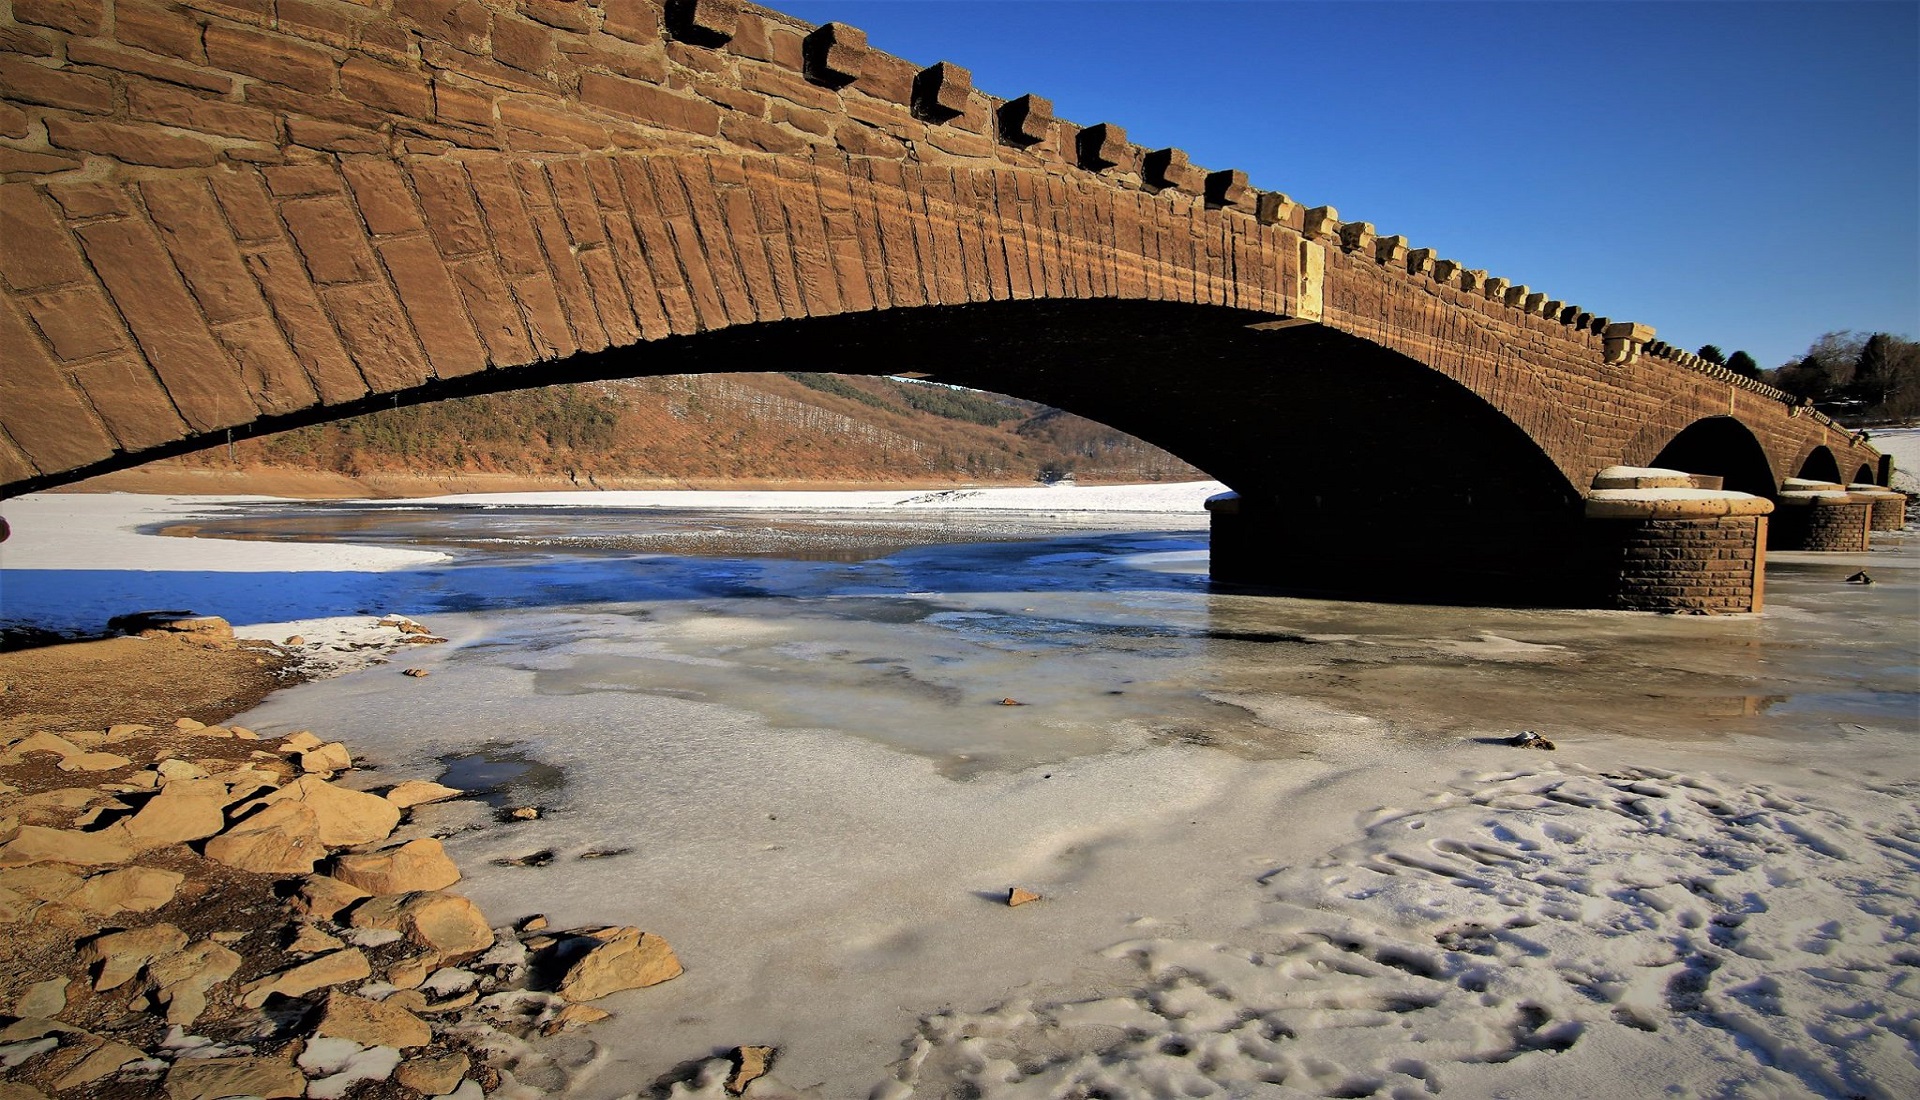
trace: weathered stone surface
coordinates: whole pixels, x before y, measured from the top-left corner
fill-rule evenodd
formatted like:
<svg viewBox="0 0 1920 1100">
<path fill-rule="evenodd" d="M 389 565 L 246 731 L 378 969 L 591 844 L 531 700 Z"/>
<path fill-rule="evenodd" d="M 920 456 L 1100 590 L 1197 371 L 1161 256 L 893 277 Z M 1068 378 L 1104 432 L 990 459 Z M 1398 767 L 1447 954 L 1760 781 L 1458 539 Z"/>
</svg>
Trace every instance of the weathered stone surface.
<svg viewBox="0 0 1920 1100">
<path fill-rule="evenodd" d="M 433 1040 L 430 1026 L 403 1008 L 333 990 L 328 994 L 323 1014 L 316 1030 L 318 1036 L 345 1038 L 365 1046 L 386 1046 L 403 1050 L 428 1044 Z"/>
<path fill-rule="evenodd" d="M 109 865 L 124 862 L 134 856 L 133 848 L 123 835 L 104 832 L 89 833 L 30 825 L 20 827 L 13 840 L 0 847 L 0 868 L 52 862 L 83 866 Z"/>
<path fill-rule="evenodd" d="M 53 1083 L 57 1091 L 80 1088 L 99 1080 L 134 1062 L 145 1058 L 145 1052 L 118 1041 L 108 1040 L 89 1053 Z"/>
<path fill-rule="evenodd" d="M 729 1094 L 737 1096 L 742 1094 L 751 1082 L 763 1076 L 768 1072 L 777 1053 L 777 1048 L 769 1046 L 740 1046 L 729 1055 L 733 1063 L 733 1069 L 724 1086 Z"/>
<path fill-rule="evenodd" d="M 393 804 L 378 796 L 339 787 L 313 776 L 305 776 L 244 806 L 242 810 L 257 804 L 269 805 L 291 801 L 307 806 L 316 817 L 321 841 L 330 846 L 353 846 L 385 839 L 399 822 L 399 810 Z"/>
<path fill-rule="evenodd" d="M 131 979 L 149 963 L 180 951 L 187 946 L 188 936 L 172 924 L 160 923 L 129 930 L 101 935 L 88 942 L 78 954 L 77 960 L 82 966 L 98 968 L 93 984 L 95 991 L 115 988 Z"/>
<path fill-rule="evenodd" d="M 467 792 L 434 782 L 415 780 L 410 780 L 400 783 L 385 793 L 384 797 L 401 809 L 442 801 L 462 796 Z"/>
<path fill-rule="evenodd" d="M 57 1016 L 67 1008 L 69 979 L 61 976 L 32 984 L 12 1006 L 11 1011 L 14 1016 L 50 1018 Z"/>
<path fill-rule="evenodd" d="M 435 1056 L 411 1058 L 402 1064 L 394 1076 L 397 1083 L 428 1096 L 441 1096 L 456 1088 L 469 1070 L 472 1061 L 466 1054 L 457 1052 Z"/>
<path fill-rule="evenodd" d="M 123 911 L 145 912 L 157 909 L 171 901 L 185 876 L 178 872 L 150 867 L 127 867 L 88 878 L 68 899 L 68 903 L 100 916 L 111 916 Z"/>
<path fill-rule="evenodd" d="M 232 977 L 242 963 L 241 955 L 211 940 L 202 940 L 175 954 L 155 961 L 147 967 L 148 979 L 154 988 L 153 999 L 166 1008 L 166 1019 L 169 1024 L 190 1026 L 206 1008 L 208 991 Z"/>
<path fill-rule="evenodd" d="M 163 1080 L 168 1100 L 220 1100 L 227 1097 L 251 1096 L 272 1099 L 304 1096 L 306 1088 L 306 1078 L 291 1062 L 271 1057 L 250 1057 L 210 1060 L 184 1060 L 174 1063 Z"/>
<path fill-rule="evenodd" d="M 597 941 L 569 967 L 557 991 L 568 1001 L 590 1001 L 621 990 L 647 987 L 672 979 L 682 973 L 682 967 L 668 944 L 660 937 L 633 927 L 616 927 L 589 933 Z"/>
<path fill-rule="evenodd" d="M 226 832 L 207 841 L 204 851 L 207 858 L 244 870 L 275 874 L 310 873 L 318 860 L 326 856 L 326 845 L 321 841 L 319 819 L 305 802 L 282 802 L 267 807 L 239 822 Z"/>
<path fill-rule="evenodd" d="M 240 1002 L 248 1008 L 261 1008 L 274 993 L 295 998 L 323 988 L 368 978 L 372 972 L 366 956 L 359 949 L 349 948 L 326 955 L 248 983 L 241 988 Z"/>
<path fill-rule="evenodd" d="M 289 952 L 295 954 L 316 954 L 340 949 L 347 945 L 340 939 L 324 931 L 312 923 L 303 922 L 298 925 L 286 945 Z"/>
<path fill-rule="evenodd" d="M 344 743 L 335 741 L 302 753 L 299 757 L 299 765 L 303 771 L 311 773 L 323 772 L 328 773 L 345 770 L 352 766 L 351 754 Z"/>
<path fill-rule="evenodd" d="M 420 838 L 395 848 L 372 853 L 343 855 L 336 860 L 332 873 L 334 878 L 372 894 L 393 894 L 414 891 L 442 889 L 460 880 L 459 870 L 446 855 L 440 841 L 430 838 Z"/>
<path fill-rule="evenodd" d="M 126 832 L 129 843 L 138 851 L 214 836 L 226 827 L 224 807 L 229 795 L 225 783 L 213 780 L 172 780 L 135 814 L 118 826 Z"/>
<path fill-rule="evenodd" d="M 387 929 L 404 933 L 410 942 L 430 949 L 439 959 L 450 960 L 474 954 L 491 946 L 495 938 L 480 910 L 468 898 L 431 891 L 381 896 L 365 902 L 352 913 L 351 923 L 354 928 Z"/>
<path fill-rule="evenodd" d="M 298 911 L 319 919 L 331 919 L 342 910 L 369 896 L 367 892 L 327 875 L 310 875 L 302 884 L 292 900 L 293 907 Z"/>
</svg>

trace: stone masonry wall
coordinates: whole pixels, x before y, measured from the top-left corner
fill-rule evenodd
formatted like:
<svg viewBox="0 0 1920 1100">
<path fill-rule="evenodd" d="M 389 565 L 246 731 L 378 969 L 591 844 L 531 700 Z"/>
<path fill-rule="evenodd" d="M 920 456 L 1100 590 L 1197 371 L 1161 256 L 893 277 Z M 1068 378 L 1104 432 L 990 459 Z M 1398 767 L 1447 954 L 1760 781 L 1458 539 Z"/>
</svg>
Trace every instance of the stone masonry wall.
<svg viewBox="0 0 1920 1100">
<path fill-rule="evenodd" d="M 53 484 L 175 446 L 446 383 L 733 325 L 890 308 L 1030 298 L 1156 299 L 1224 305 L 1323 322 L 1403 352 L 1468 386 L 1526 429 L 1577 486 L 1607 464 L 1643 461 L 1700 416 L 1733 414 L 1753 429 L 1784 475 L 1821 444 L 1856 466 L 1878 458 L 1819 415 L 1789 416 L 1780 395 L 1658 343 L 1648 327 L 1607 320 L 1280 195 L 1251 188 L 1242 172 L 1198 168 L 1179 149 L 1142 149 L 1117 124 L 1074 125 L 1032 93 L 1005 100 L 973 88 L 967 70 L 945 62 L 924 69 L 868 48 L 863 33 L 734 3 L 607 0 L 0 0 L 0 347 L 0 494 Z"/>
<path fill-rule="evenodd" d="M 1704 519 L 1597 520 L 1590 523 L 1589 533 L 1598 557 L 1595 576 L 1610 587 L 1599 603 L 1622 610 L 1722 613 L 1756 612 L 1762 609 L 1767 516 L 1740 516 Z"/>
<path fill-rule="evenodd" d="M 1769 544 L 1769 549 L 1835 552 L 1866 552 L 1869 548 L 1873 506 L 1867 501 L 1843 503 L 1819 503 L 1783 506 L 1776 512 Z"/>
</svg>

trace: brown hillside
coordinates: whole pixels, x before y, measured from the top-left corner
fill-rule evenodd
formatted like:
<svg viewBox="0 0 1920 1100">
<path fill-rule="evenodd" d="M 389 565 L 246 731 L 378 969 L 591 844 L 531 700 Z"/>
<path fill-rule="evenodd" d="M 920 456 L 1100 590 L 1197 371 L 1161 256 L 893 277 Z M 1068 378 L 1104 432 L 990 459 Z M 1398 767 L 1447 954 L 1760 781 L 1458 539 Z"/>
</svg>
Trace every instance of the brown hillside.
<svg viewBox="0 0 1920 1100">
<path fill-rule="evenodd" d="M 1015 484 L 1071 473 L 1082 481 L 1138 482 L 1198 479 L 1205 475 L 1164 451 L 1083 418 L 1015 398 L 894 379 L 816 374 L 735 374 L 667 377 L 549 387 L 399 408 L 234 443 L 80 483 L 77 489 L 165 492 L 258 492 L 290 496 L 385 496 L 562 488 L 694 488 L 724 486 L 801 486 Z"/>
</svg>

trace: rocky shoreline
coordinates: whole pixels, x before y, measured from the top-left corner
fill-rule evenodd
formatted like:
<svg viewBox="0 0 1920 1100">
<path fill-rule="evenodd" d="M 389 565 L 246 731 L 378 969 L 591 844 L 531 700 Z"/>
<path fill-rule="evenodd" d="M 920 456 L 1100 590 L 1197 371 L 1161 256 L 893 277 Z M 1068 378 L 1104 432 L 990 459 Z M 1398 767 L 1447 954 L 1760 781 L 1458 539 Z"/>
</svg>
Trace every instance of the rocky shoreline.
<svg viewBox="0 0 1920 1100">
<path fill-rule="evenodd" d="M 94 722 L 47 713 L 46 699 L 22 699 L 10 678 L 0 752 L 0 940 L 10 964 L 0 976 L 0 1100 L 144 1097 L 209 1100 L 225 1097 L 533 1097 L 565 1079 L 526 1040 L 580 1029 L 609 1015 L 592 1001 L 680 976 L 681 964 L 661 937 L 636 927 L 550 928 L 540 916 L 497 928 L 455 888 L 461 876 L 428 822 L 414 820 L 415 809 L 463 797 L 464 792 L 422 780 L 356 790 L 352 751 L 306 730 L 269 740 L 241 727 L 181 716 L 169 724 Z M 746 1047 L 698 1062 L 698 1086 L 738 1094 L 766 1069 L 772 1050 Z M 240 645 L 210 623 L 187 643 L 212 660 Z M 6 667 L 11 679 L 33 656 L 15 653 Z M 262 676 L 284 663 L 262 660 Z"/>
</svg>

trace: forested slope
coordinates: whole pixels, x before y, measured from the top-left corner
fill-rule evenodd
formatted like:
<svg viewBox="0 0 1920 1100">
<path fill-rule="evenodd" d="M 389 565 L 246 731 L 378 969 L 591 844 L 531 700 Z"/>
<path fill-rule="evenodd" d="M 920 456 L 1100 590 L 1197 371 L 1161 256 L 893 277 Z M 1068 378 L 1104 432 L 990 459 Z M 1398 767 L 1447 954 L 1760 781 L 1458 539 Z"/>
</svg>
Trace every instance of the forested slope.
<svg viewBox="0 0 1920 1100">
<path fill-rule="evenodd" d="M 736 374 L 668 377 L 559 386 L 410 406 L 250 439 L 96 480 L 86 488 L 141 488 L 160 491 L 279 491 L 272 482 L 304 485 L 309 492 L 383 494 L 418 490 L 417 481 L 448 488 L 564 484 L 606 488 L 756 484 L 1023 483 L 1070 474 L 1082 480 L 1143 482 L 1197 479 L 1205 475 L 1159 449 L 1092 421 L 1019 399 L 907 380 L 818 374 Z"/>
</svg>

